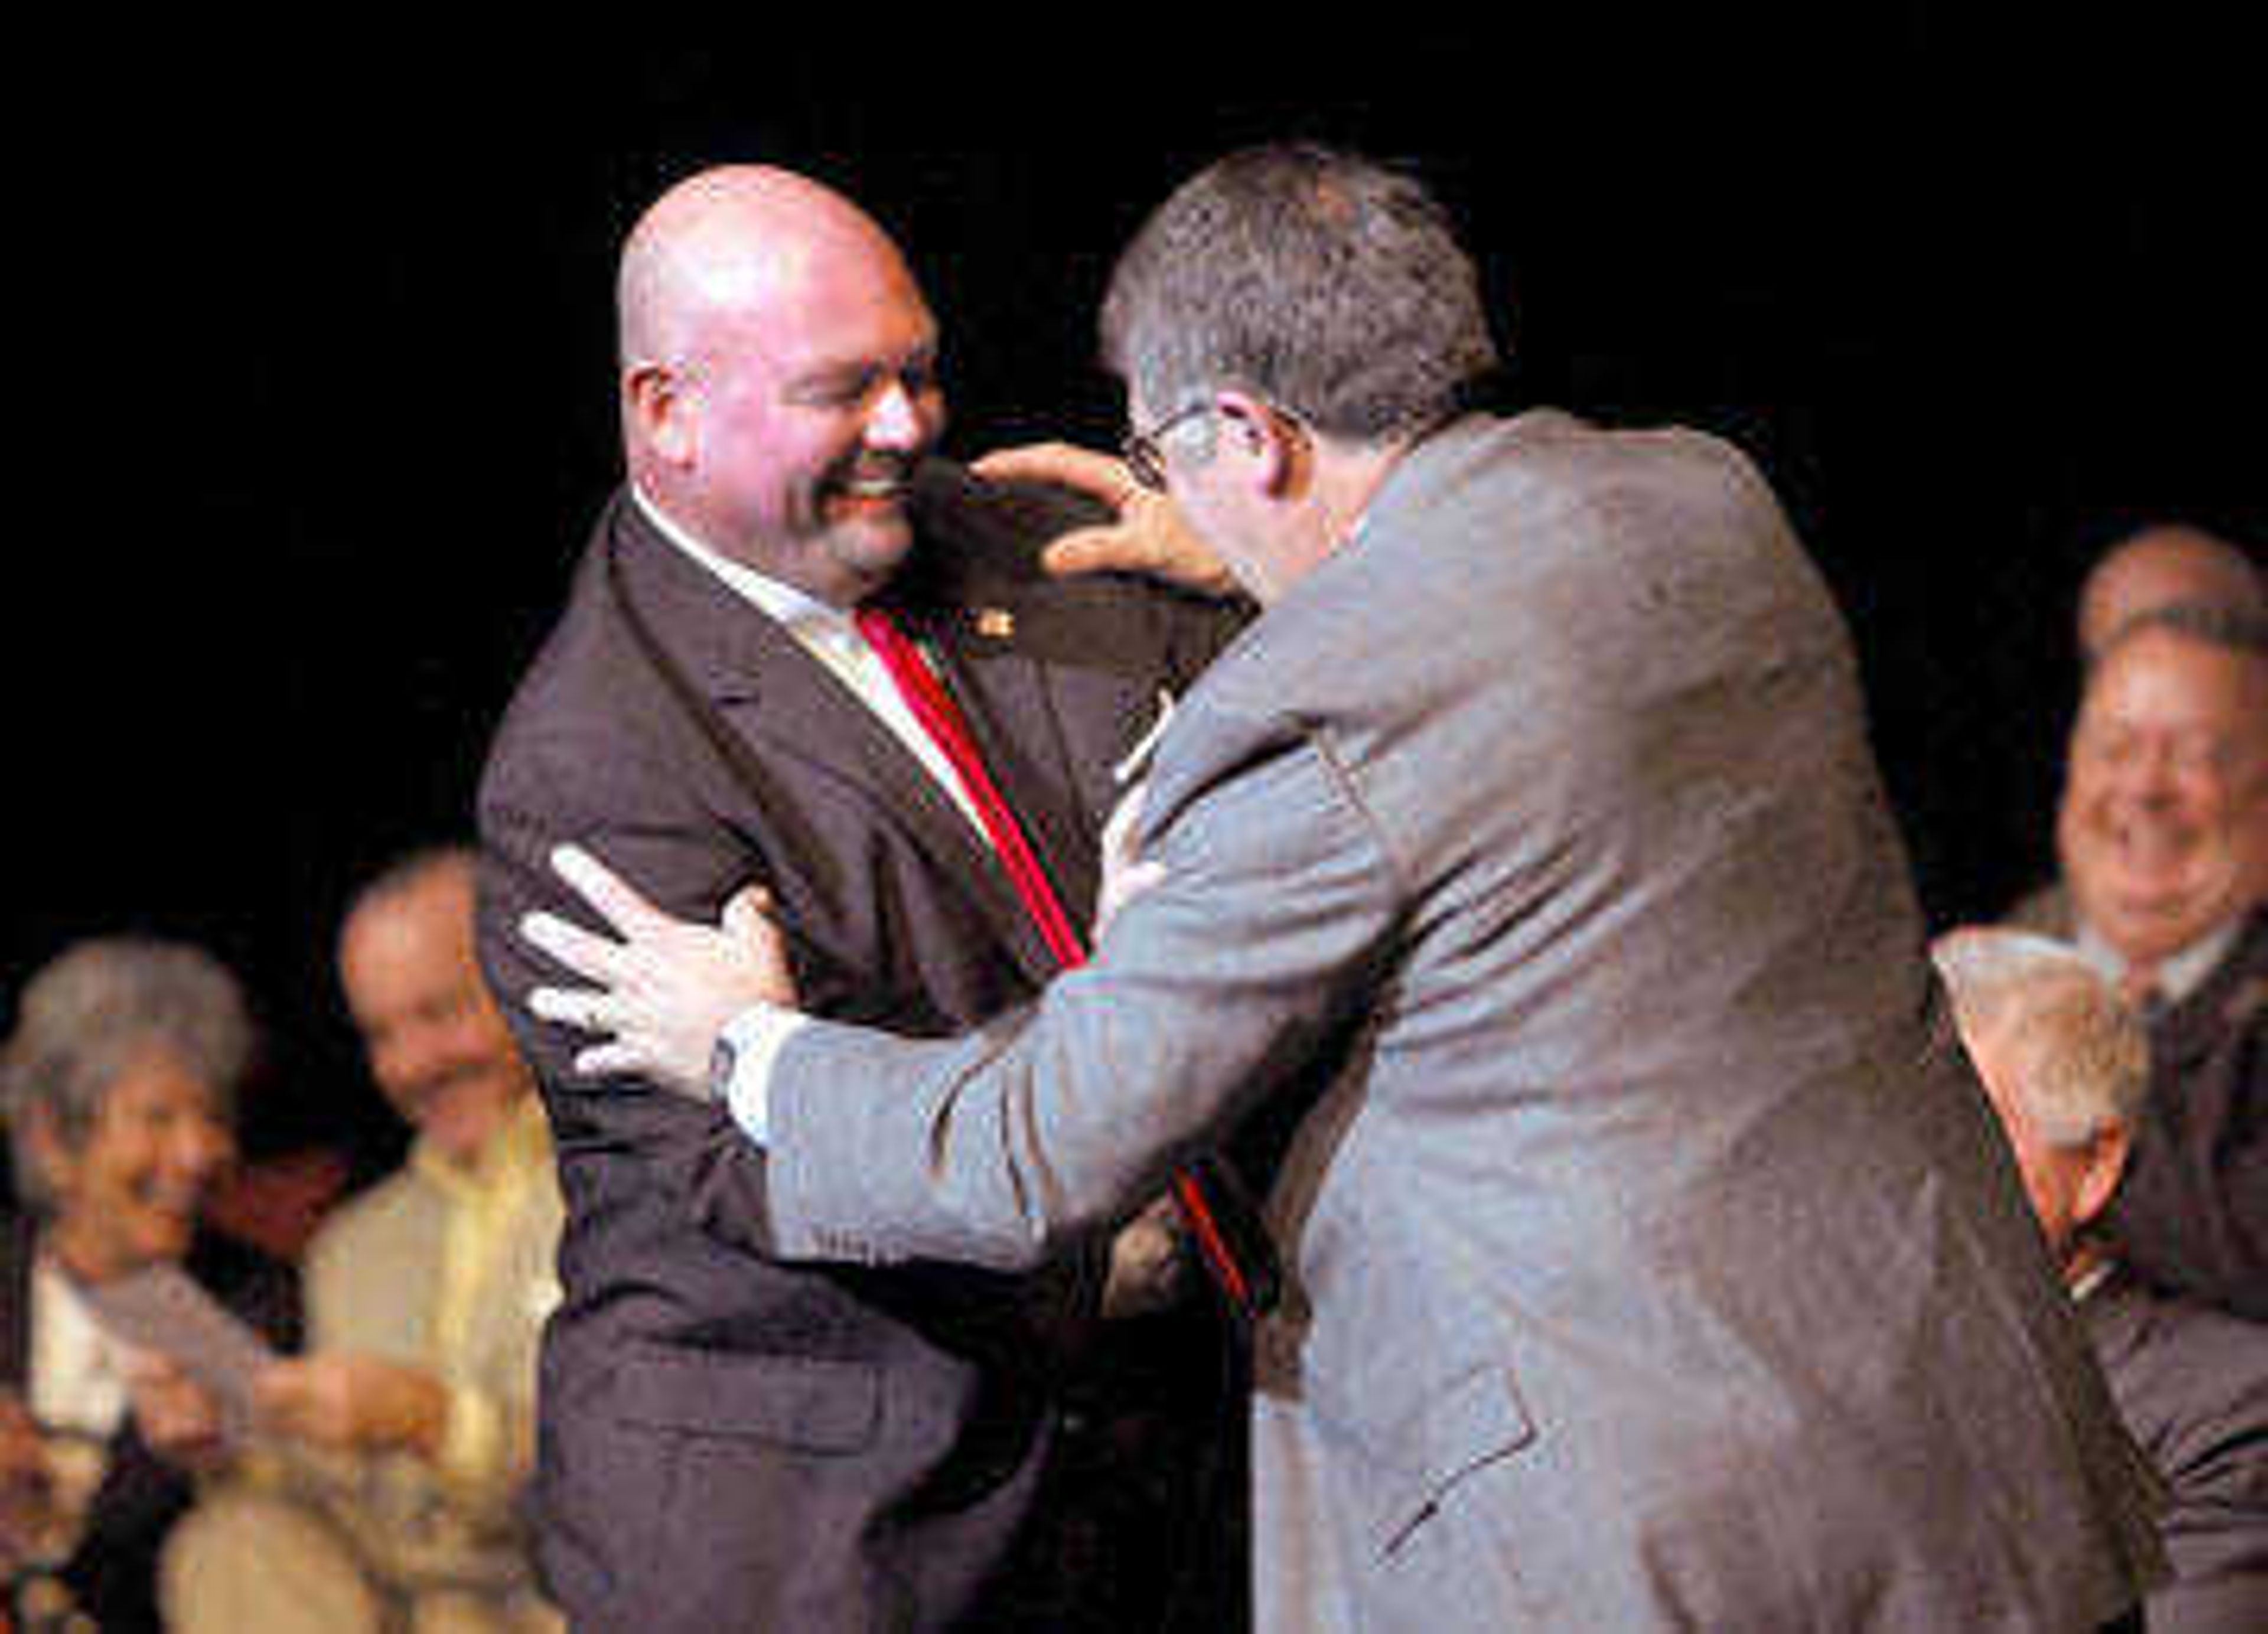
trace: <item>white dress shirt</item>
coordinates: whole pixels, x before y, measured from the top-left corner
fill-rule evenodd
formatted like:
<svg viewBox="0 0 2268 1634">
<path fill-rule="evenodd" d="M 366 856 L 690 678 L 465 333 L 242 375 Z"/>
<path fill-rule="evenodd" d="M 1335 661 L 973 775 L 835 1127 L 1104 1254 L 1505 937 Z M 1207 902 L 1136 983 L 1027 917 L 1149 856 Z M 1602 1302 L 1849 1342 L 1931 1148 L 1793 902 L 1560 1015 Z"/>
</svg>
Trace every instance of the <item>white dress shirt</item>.
<svg viewBox="0 0 2268 1634">
<path fill-rule="evenodd" d="M 711 550 L 672 520 L 633 486 L 632 499 L 661 536 L 724 583 L 733 593 L 784 629 L 878 717 L 946 793 L 980 835 L 990 841 L 978 810 L 942 749 L 916 718 L 882 660 L 857 629 L 850 611 L 828 603 Z"/>
<path fill-rule="evenodd" d="M 2201 987 L 2234 948 L 2244 924 L 2241 916 L 2158 963 L 2151 974 L 2151 983 L 2162 1004 L 2172 1005 L 2184 1000 Z M 2108 981 L 2123 990 L 2130 962 L 2097 933 L 2082 923 L 2073 941 L 2074 949 Z"/>
<path fill-rule="evenodd" d="M 128 1351 L 102 1329 L 68 1275 L 43 1253 L 35 1259 L 30 1287 L 32 1351 L 26 1382 L 26 1403 L 34 1418 L 49 1428 L 71 1430 L 105 1439 L 117 1430 L 129 1411 Z"/>
<path fill-rule="evenodd" d="M 879 716 L 934 778 L 990 846 L 991 841 L 972 799 L 941 748 L 913 715 L 882 660 L 857 629 L 851 615 L 712 551 L 676 525 L 633 486 L 632 497 L 659 534 L 787 631 Z M 739 1127 L 758 1145 L 768 1144 L 768 1087 L 776 1054 L 806 1019 L 799 1012 L 759 1004 L 736 1016 L 720 1034 L 734 1062 L 725 1102 Z M 1160 692 L 1159 718 L 1114 770 L 1130 801 L 1173 714 L 1173 696 Z M 1106 906 L 1117 898 L 1116 877 L 1134 865 L 1131 856 L 1108 857 L 1103 895 Z M 1131 845 L 1132 811 L 1123 805 L 1110 824 L 1119 845 Z M 1141 875 L 1125 874 L 1138 889 Z"/>
</svg>

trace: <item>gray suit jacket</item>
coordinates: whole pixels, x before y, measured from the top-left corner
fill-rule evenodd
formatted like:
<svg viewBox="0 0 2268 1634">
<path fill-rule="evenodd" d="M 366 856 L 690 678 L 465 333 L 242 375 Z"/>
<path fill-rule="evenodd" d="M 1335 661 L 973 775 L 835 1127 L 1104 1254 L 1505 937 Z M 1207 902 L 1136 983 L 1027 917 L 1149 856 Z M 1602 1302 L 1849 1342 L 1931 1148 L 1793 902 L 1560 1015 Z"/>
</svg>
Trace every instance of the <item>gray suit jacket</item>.
<svg viewBox="0 0 2268 1634">
<path fill-rule="evenodd" d="M 931 1254 L 1014 1267 L 1152 1188 L 1170 1156 L 1239 1123 L 1328 1056 L 1338 1078 L 1301 1125 L 1273 1204 L 1298 1285 L 1263 1346 L 1262 1411 L 1285 1445 L 1255 1460 L 1260 1610 L 1287 1628 L 2086 1629 L 2127 1607 L 2156 1565 L 2145 1471 L 2080 1336 L 1930 977 L 1901 847 L 1878 785 L 1846 633 L 1762 482 L 1734 452 L 1693 433 L 1601 434 L 1553 414 L 1454 423 L 1403 460 L 1354 539 L 1248 629 L 1184 700 L 1154 769 L 1145 838 L 1168 874 L 1030 1014 L 956 1042 L 909 1042 L 820 1022 L 789 1041 L 774 1077 L 768 1214 L 783 1253 L 880 1261 Z"/>
</svg>

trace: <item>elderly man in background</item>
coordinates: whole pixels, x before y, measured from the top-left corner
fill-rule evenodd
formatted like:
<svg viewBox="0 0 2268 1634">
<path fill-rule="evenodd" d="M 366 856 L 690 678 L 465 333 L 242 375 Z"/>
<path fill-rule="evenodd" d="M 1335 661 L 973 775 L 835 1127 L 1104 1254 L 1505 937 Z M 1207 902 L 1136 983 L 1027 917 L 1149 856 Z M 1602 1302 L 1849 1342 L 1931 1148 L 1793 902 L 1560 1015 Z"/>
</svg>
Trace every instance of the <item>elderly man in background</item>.
<svg viewBox="0 0 2268 1634">
<path fill-rule="evenodd" d="M 288 1270 L 245 1247 L 199 1230 L 200 1203 L 234 1158 L 233 1095 L 254 1049 L 252 1027 L 235 978 L 203 951 L 179 943 L 119 936 L 80 942 L 42 968 L 22 991 L 15 1029 L 0 1052 L 0 1081 L 25 1214 L 0 1222 L 0 1563 L 9 1601 L 28 1626 L 64 1626 L 73 1612 L 111 1634 L 154 1633 L 197 1608 L 161 1602 L 159 1555 L 195 1497 L 196 1477 L 222 1470 L 239 1454 L 214 1393 L 172 1360 L 122 1341 L 99 1314 L 99 1293 L 158 1268 L 178 1267 L 275 1344 L 296 1338 L 298 1302 Z"/>
<path fill-rule="evenodd" d="M 2169 523 L 2146 526 L 2117 541 L 2097 559 L 2081 585 L 2073 630 L 2083 667 L 2091 670 L 2120 631 L 2138 616 L 2171 607 L 2222 611 L 2237 616 L 2268 617 L 2268 575 L 2235 543 L 2186 525 Z M 2029 892 L 2005 916 L 2011 923 L 2055 934 L 2067 934 L 2072 909 L 2066 881 L 2058 875 Z"/>
<path fill-rule="evenodd" d="M 2169 606 L 2220 607 L 2268 617 L 2268 581 L 2258 565 L 2236 544 L 2193 526 L 2168 523 L 2146 526 L 2119 541 L 2097 559 L 2082 585 L 2076 617 L 2076 634 L 2082 659 L 2090 666 L 2099 659 L 2120 629 L 2138 615 Z"/>
<path fill-rule="evenodd" d="M 2092 667 L 2071 740 L 2056 835 L 2068 901 L 2017 915 L 2017 925 L 2068 938 L 2142 1011 L 2148 1023 L 2153 1081 L 2126 1180 L 2110 1203 L 2106 1223 L 2132 1268 L 2164 1289 L 2192 1292 L 2254 1318 L 2268 1318 L 2268 622 L 2233 610 L 2176 605 L 2130 618 Z"/>
<path fill-rule="evenodd" d="M 254 1556 L 261 1533 L 224 1527 L 218 1504 L 176 1542 L 171 1570 L 230 1611 L 223 1628 L 332 1634 L 405 1627 L 457 1634 L 536 1634 L 562 1625 L 536 1589 L 518 1503 L 533 1461 L 536 1352 L 542 1321 L 557 1298 L 553 1262 L 563 1214 L 546 1127 L 529 1076 L 473 957 L 474 856 L 454 847 L 409 856 L 366 884 L 348 913 L 338 947 L 341 980 L 374 1078 L 417 1137 L 402 1168 L 340 1206 L 314 1235 L 305 1263 L 309 1353 L 274 1365 L 258 1383 L 267 1427 L 290 1445 L 284 1485 L 307 1506 L 291 1571 Z M 247 1509 L 269 1513 L 273 1499 L 247 1498 Z"/>
<path fill-rule="evenodd" d="M 2099 1226 L 2124 1173 L 2149 1091 L 2146 1044 L 2139 1022 L 2087 961 L 2065 945 L 2016 931 L 1970 929 L 1940 939 L 1935 950 L 1968 1047 L 2013 1146 L 2029 1196 L 2124 1417 L 2167 1483 L 2170 1499 L 2160 1523 L 2175 1579 L 2149 1599 L 2146 1623 L 2154 1634 L 2255 1634 L 2268 1628 L 2268 1329 L 2190 1299 L 2159 1294 L 2131 1272 Z"/>
</svg>

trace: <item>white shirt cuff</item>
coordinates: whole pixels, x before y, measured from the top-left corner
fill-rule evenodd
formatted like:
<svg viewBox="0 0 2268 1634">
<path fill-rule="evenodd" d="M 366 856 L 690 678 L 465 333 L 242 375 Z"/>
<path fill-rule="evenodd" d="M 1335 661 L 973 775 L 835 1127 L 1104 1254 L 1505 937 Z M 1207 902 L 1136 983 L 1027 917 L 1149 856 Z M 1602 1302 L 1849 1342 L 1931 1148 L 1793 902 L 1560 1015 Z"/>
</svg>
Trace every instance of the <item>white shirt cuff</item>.
<svg viewBox="0 0 2268 1634">
<path fill-rule="evenodd" d="M 734 1122 L 753 1143 L 770 1145 L 770 1079 L 780 1049 L 808 1019 L 803 1013 L 768 1005 L 757 1005 L 738 1013 L 719 1034 L 720 1050 L 729 1053 L 730 1066 L 721 1087 L 723 1100 Z"/>
</svg>

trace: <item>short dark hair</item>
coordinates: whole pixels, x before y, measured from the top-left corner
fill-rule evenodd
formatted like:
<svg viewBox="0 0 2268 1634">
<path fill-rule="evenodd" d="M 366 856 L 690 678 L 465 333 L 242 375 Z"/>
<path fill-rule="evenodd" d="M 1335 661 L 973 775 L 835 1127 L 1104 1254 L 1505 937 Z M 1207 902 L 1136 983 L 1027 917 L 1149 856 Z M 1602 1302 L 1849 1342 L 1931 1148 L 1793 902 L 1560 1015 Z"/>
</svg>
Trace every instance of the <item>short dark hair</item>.
<svg viewBox="0 0 2268 1634">
<path fill-rule="evenodd" d="M 1245 149 L 1214 164 L 1177 189 L 1144 225 L 1117 262 L 1101 320 L 1103 360 L 1154 413 L 1170 412 L 1204 391 L 1232 384 L 1264 397 L 1325 435 L 1371 443 L 1418 433 L 1454 414 L 1498 362 L 1473 261 L 1457 241 L 1444 209 L 1417 178 L 1373 161 L 1310 144 Z"/>
</svg>

